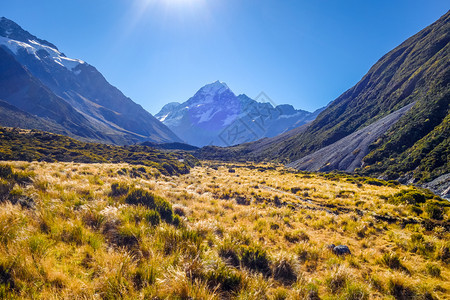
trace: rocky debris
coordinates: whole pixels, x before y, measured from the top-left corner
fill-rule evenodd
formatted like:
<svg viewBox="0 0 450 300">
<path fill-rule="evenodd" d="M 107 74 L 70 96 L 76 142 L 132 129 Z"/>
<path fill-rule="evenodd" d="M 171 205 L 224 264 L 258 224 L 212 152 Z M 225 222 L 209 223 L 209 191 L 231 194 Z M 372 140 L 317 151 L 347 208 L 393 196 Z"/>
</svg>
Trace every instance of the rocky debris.
<svg viewBox="0 0 450 300">
<path fill-rule="evenodd" d="M 333 244 L 329 245 L 326 247 L 334 253 L 334 254 L 339 256 L 346 255 L 351 255 L 351 252 L 348 246 L 344 245 L 340 245 L 336 246 Z"/>
<path fill-rule="evenodd" d="M 448 173 L 441 176 L 430 182 L 423 185 L 424 188 L 428 188 L 429 189 L 435 193 L 448 200 L 450 200 L 450 173 Z"/>
<path fill-rule="evenodd" d="M 363 158 L 370 152 L 369 146 L 377 139 L 390 129 L 404 114 L 408 112 L 415 103 L 414 102 L 394 112 L 370 125 L 351 134 L 343 138 L 338 141 L 319 150 L 287 165 L 288 167 L 292 167 L 300 170 L 325 172 L 333 170 L 340 170 L 350 172 L 354 172 L 355 168 L 361 167 Z"/>
</svg>

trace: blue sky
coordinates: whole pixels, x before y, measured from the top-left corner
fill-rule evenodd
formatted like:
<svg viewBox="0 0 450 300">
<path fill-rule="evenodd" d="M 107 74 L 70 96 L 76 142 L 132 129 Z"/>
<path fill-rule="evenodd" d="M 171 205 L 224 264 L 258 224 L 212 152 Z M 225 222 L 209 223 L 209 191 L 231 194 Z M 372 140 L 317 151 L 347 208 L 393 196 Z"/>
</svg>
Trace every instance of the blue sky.
<svg viewBox="0 0 450 300">
<path fill-rule="evenodd" d="M 376 0 L 363 1 L 279 0 L 80 0 L 72 1 L 50 0 L 15 0 L 2 2 L 0 15 L 10 18 L 32 33 L 55 44 L 69 57 L 81 59 L 95 66 L 111 83 L 154 115 L 165 104 L 172 101 L 184 102 L 204 85 L 217 80 L 225 81 L 236 94 L 244 93 L 255 98 L 262 90 L 277 104 L 291 104 L 295 107 L 312 111 L 327 104 L 356 83 L 380 57 L 409 37 L 435 21 L 449 9 L 448 0 Z"/>
</svg>

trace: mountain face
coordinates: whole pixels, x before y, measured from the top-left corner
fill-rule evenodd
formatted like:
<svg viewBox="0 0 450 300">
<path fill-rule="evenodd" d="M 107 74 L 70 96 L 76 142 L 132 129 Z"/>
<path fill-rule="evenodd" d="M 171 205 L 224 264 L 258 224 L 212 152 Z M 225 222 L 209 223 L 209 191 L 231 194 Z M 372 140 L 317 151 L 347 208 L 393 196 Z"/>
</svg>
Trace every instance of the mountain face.
<svg viewBox="0 0 450 300">
<path fill-rule="evenodd" d="M 267 102 L 262 103 L 254 100 L 245 95 L 235 95 L 225 83 L 217 81 L 203 87 L 191 98 L 182 104 L 175 102 L 167 104 L 155 116 L 187 143 L 200 147 L 206 145 L 229 146 L 252 141 L 265 137 L 272 137 L 313 120 L 319 112 L 311 113 L 306 111 L 294 109 L 291 105 L 279 105 L 274 107 L 271 103 Z"/>
<path fill-rule="evenodd" d="M 5 101 L 23 111 L 22 118 L 30 114 L 42 119 L 44 124 L 52 123 L 49 130 L 53 127 L 61 128 L 69 135 L 87 140 L 119 144 L 127 144 L 147 140 L 155 142 L 181 142 L 178 137 L 143 108 L 122 94 L 119 90 L 108 83 L 101 73 L 92 66 L 80 60 L 66 57 L 56 46 L 31 34 L 12 21 L 2 17 L 0 21 L 0 50 L 1 86 L 0 99 Z M 26 128 L 29 123 L 24 118 L 23 123 Z M 1 125 L 10 126 L 0 121 Z"/>
<path fill-rule="evenodd" d="M 243 159 L 266 160 L 277 160 L 303 170 L 343 170 L 390 179 L 398 179 L 406 182 L 422 184 L 449 173 L 450 141 L 450 106 L 450 11 L 437 21 L 410 38 L 381 58 L 358 83 L 335 100 L 311 123 L 279 137 L 259 141 L 225 149 L 210 147 L 200 150 L 197 155 L 204 158 L 213 157 L 239 157 Z M 390 121 L 383 125 L 383 118 L 388 117 Z M 361 142 L 352 142 L 357 135 Z M 374 139 L 363 137 L 370 134 Z M 409 106 L 405 111 L 400 111 Z"/>
</svg>

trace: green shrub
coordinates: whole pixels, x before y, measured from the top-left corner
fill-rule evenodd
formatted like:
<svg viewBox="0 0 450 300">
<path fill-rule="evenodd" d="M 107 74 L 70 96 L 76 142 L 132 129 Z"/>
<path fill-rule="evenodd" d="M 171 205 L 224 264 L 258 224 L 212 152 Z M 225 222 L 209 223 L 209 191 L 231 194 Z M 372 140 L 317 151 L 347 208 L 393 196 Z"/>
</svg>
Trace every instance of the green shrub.
<svg viewBox="0 0 450 300">
<path fill-rule="evenodd" d="M 179 227 L 183 224 L 182 221 L 181 217 L 180 216 L 175 214 L 174 216 L 173 214 L 173 218 L 172 223 L 175 227 Z"/>
<path fill-rule="evenodd" d="M 436 203 L 432 202 L 433 203 L 427 203 L 425 209 L 429 217 L 429 218 L 437 220 L 442 220 L 444 215 L 444 209 Z"/>
<path fill-rule="evenodd" d="M 15 288 L 15 283 L 13 277 L 11 273 L 11 269 L 5 265 L 1 264 L 0 267 L 0 298 L 3 299 L 13 299 L 5 296 L 11 295 L 10 294 L 11 290 Z"/>
<path fill-rule="evenodd" d="M 348 300 L 364 300 L 369 299 L 369 293 L 364 285 L 352 282 L 353 283 L 347 283 L 342 298 Z"/>
<path fill-rule="evenodd" d="M 111 191 L 110 195 L 113 197 L 116 197 L 125 195 L 129 192 L 129 188 L 130 189 L 128 185 L 122 182 L 116 182 L 111 185 Z"/>
<path fill-rule="evenodd" d="M 113 240 L 112 241 L 113 243 L 120 247 L 126 247 L 131 248 L 139 243 L 139 233 L 137 228 L 131 225 L 125 224 L 117 229 L 116 233 Z"/>
<path fill-rule="evenodd" d="M 242 281 L 242 276 L 238 272 L 227 266 L 221 265 L 214 270 L 210 271 L 206 274 L 206 278 L 209 286 L 213 288 L 219 287 L 223 291 L 229 292 L 232 291 L 236 291 L 240 288 Z"/>
<path fill-rule="evenodd" d="M 435 251 L 435 246 L 433 242 L 429 242 L 425 241 L 425 237 L 420 233 L 413 233 L 411 236 L 409 243 L 409 248 L 411 252 L 417 253 L 423 255 L 427 255 Z"/>
<path fill-rule="evenodd" d="M 290 285 L 297 281 L 297 275 L 292 261 L 286 258 L 281 257 L 273 262 L 272 270 L 272 274 L 275 280 L 281 281 L 281 282 L 285 284 Z"/>
<path fill-rule="evenodd" d="M 226 241 L 220 245 L 218 249 L 218 253 L 221 258 L 227 263 L 237 268 L 240 264 L 240 260 L 236 250 L 234 246 L 231 242 Z"/>
<path fill-rule="evenodd" d="M 413 299 L 417 296 L 415 290 L 411 287 L 407 285 L 399 278 L 391 278 L 388 282 L 388 290 L 391 295 L 396 299 Z"/>
<path fill-rule="evenodd" d="M 144 214 L 144 218 L 147 222 L 153 226 L 156 226 L 160 224 L 161 219 L 160 215 L 157 211 L 153 210 L 147 210 Z"/>
<path fill-rule="evenodd" d="M 9 165 L 5 165 L 1 164 L 0 167 L 0 178 L 7 179 L 8 179 L 12 178 L 13 172 L 12 167 Z"/>
<path fill-rule="evenodd" d="M 134 190 L 130 191 L 125 199 L 126 204 L 137 205 L 141 205 L 146 206 L 151 209 L 155 209 L 155 201 L 154 203 L 155 196 L 147 191 L 146 191 L 142 189 L 132 189 Z"/>
<path fill-rule="evenodd" d="M 299 230 L 292 233 L 289 233 L 289 232 L 284 235 L 285 239 L 292 243 L 296 242 L 303 241 L 305 242 L 310 240 L 310 238 L 308 235 L 308 234 L 301 230 Z"/>
<path fill-rule="evenodd" d="M 153 284 L 156 282 L 156 275 L 157 275 L 155 267 L 151 264 L 145 263 L 141 263 L 143 264 L 140 264 L 135 272 L 133 280 L 136 286 L 140 289 Z"/>
<path fill-rule="evenodd" d="M 448 243 L 448 244 L 440 246 L 437 251 L 436 256 L 436 258 L 446 263 L 449 263 L 450 261 L 450 243 Z"/>
<path fill-rule="evenodd" d="M 426 268 L 427 273 L 432 276 L 435 277 L 440 277 L 441 275 L 441 269 L 435 264 L 427 263 Z"/>
<path fill-rule="evenodd" d="M 375 179 L 366 179 L 364 182 L 364 184 L 367 184 L 377 186 L 384 186 L 388 185 L 388 183 L 384 181 Z"/>
<path fill-rule="evenodd" d="M 165 172 L 166 174 L 170 175 L 174 175 L 176 172 L 172 165 L 169 164 L 165 162 L 163 163 L 162 163 L 161 167 Z"/>
<path fill-rule="evenodd" d="M 405 203 L 414 205 L 420 203 L 424 203 L 426 200 L 425 196 L 422 194 L 416 191 L 411 191 L 397 196 L 397 198 L 395 201 L 398 203 Z"/>
<path fill-rule="evenodd" d="M 413 214 L 417 215 L 421 215 L 423 212 L 423 211 L 420 207 L 416 206 L 411 206 L 410 210 Z"/>
<path fill-rule="evenodd" d="M 2 179 L 0 179 L 0 201 L 7 199 L 13 187 L 13 184 L 10 182 L 6 180 Z"/>
<path fill-rule="evenodd" d="M 391 252 L 387 252 L 389 253 L 384 253 L 381 259 L 381 263 L 391 269 L 396 269 L 398 270 L 405 269 L 405 268 L 402 264 L 398 255 L 398 254 Z"/>
<path fill-rule="evenodd" d="M 155 208 L 159 213 L 162 219 L 168 223 L 172 223 L 173 219 L 173 213 L 171 205 L 169 202 L 158 196 L 155 196 Z"/>
<path fill-rule="evenodd" d="M 241 247 L 241 262 L 243 266 L 249 269 L 268 275 L 270 274 L 270 260 L 266 251 L 259 246 L 247 246 L 245 245 Z"/>
<path fill-rule="evenodd" d="M 159 245 L 160 245 L 165 255 L 169 255 L 175 252 L 180 252 L 187 256 L 192 258 L 197 257 L 198 253 L 201 248 L 202 241 L 202 237 L 195 231 L 182 227 L 178 229 L 171 227 L 164 227 L 159 229 L 157 237 Z"/>
<path fill-rule="evenodd" d="M 149 192 L 142 189 L 133 189 L 129 193 L 125 199 L 125 203 L 133 205 L 141 205 L 157 211 L 162 219 L 168 223 L 171 223 L 173 220 L 173 213 L 172 209 L 171 204 L 162 198 Z"/>
<path fill-rule="evenodd" d="M 346 285 L 348 280 L 348 276 L 347 272 L 343 269 L 340 268 L 328 276 L 325 280 L 326 285 L 330 291 L 334 294 L 335 294 L 341 291 Z"/>
</svg>

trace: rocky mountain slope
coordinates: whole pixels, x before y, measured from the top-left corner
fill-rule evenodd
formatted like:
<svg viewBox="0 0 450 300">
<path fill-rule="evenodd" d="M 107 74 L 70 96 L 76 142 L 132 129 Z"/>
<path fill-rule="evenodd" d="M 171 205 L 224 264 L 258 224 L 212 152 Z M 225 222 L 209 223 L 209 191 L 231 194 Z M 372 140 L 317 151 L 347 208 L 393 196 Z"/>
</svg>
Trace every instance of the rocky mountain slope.
<svg viewBox="0 0 450 300">
<path fill-rule="evenodd" d="M 365 127 L 341 139 L 336 142 L 287 165 L 297 169 L 323 172 L 335 170 L 341 170 L 349 172 L 353 172 L 357 168 L 361 166 L 362 160 L 370 151 L 369 146 L 380 137 L 389 129 L 406 113 L 410 110 L 414 103 L 412 103 Z"/>
<path fill-rule="evenodd" d="M 450 84 L 450 11 L 437 21 L 410 38 L 381 58 L 358 83 L 335 100 L 310 124 L 286 135 L 224 149 L 209 147 L 198 152 L 199 156 L 205 158 L 232 157 L 242 159 L 265 160 L 275 160 L 287 163 L 302 169 L 334 169 L 359 172 L 366 175 L 379 176 L 388 179 L 398 179 L 421 184 L 450 172 L 449 162 L 450 136 L 449 126 Z M 347 153 L 358 153 L 362 150 L 365 155 L 362 159 L 358 154 L 354 162 L 342 163 L 348 156 L 335 157 L 330 161 L 323 160 L 318 166 L 299 163 L 306 162 L 315 152 L 317 158 L 326 151 L 328 146 L 338 142 L 343 143 L 350 140 L 353 134 L 361 130 L 367 130 L 385 117 L 407 106 L 413 106 L 390 126 L 384 126 L 385 131 L 377 134 L 377 138 L 363 149 L 356 143 L 346 143 Z M 326 167 L 329 162 L 333 167 Z"/>
<path fill-rule="evenodd" d="M 265 137 L 272 137 L 311 121 L 315 118 L 320 111 L 312 113 L 306 111 L 294 109 L 291 105 L 280 105 L 274 106 L 262 93 L 260 99 L 266 102 L 258 102 L 243 94 L 236 96 L 225 83 L 217 81 L 203 87 L 191 98 L 183 103 L 172 102 L 163 107 L 156 117 L 189 144 L 200 146 L 210 145 L 229 146 L 252 141 Z"/>
<path fill-rule="evenodd" d="M 126 144 L 149 140 L 155 142 L 180 142 L 179 138 L 140 106 L 122 94 L 119 90 L 108 83 L 101 73 L 92 66 L 80 60 L 66 57 L 56 46 L 31 34 L 12 21 L 2 17 L 0 21 L 0 67 L 1 87 L 0 98 L 22 111 L 20 125 L 25 128 L 32 128 L 28 119 L 29 114 L 41 119 L 41 125 L 37 128 L 65 134 L 78 138 L 118 144 Z M 0 125 L 11 126 L 8 122 L 1 120 Z M 63 132 L 53 129 L 62 127 Z"/>
</svg>

